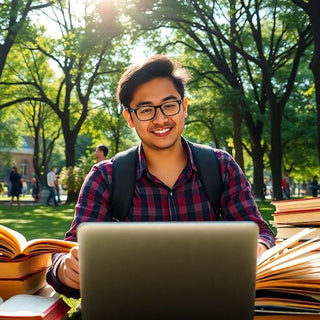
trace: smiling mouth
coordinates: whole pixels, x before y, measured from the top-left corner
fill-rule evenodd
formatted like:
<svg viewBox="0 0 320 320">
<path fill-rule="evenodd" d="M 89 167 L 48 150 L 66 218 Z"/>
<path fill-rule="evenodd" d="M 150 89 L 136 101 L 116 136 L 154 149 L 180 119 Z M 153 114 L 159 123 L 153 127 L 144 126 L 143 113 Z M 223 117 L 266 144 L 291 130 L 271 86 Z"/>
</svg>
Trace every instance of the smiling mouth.
<svg viewBox="0 0 320 320">
<path fill-rule="evenodd" d="M 162 129 L 154 130 L 153 132 L 156 134 L 162 134 L 166 133 L 170 131 L 170 128 L 165 128 L 167 129 Z"/>
<path fill-rule="evenodd" d="M 152 133 L 155 135 L 161 137 L 159 136 L 164 136 L 168 135 L 171 131 L 172 128 L 170 127 L 166 127 L 168 128 L 160 128 L 152 130 Z"/>
</svg>

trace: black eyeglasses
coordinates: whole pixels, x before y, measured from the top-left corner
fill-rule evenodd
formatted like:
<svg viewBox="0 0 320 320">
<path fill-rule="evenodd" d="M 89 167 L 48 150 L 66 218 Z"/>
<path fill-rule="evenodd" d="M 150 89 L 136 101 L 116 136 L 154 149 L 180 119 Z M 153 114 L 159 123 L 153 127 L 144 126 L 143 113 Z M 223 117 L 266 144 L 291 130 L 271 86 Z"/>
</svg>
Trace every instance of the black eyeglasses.
<svg viewBox="0 0 320 320">
<path fill-rule="evenodd" d="M 128 111 L 132 113 L 133 112 L 135 113 L 138 120 L 143 121 L 149 121 L 155 118 L 157 109 L 160 109 L 163 115 L 168 116 L 173 116 L 179 113 L 182 102 L 182 100 L 177 100 L 173 101 L 169 101 L 157 106 L 149 105 L 144 105 L 139 107 L 135 109 L 127 108 Z"/>
</svg>

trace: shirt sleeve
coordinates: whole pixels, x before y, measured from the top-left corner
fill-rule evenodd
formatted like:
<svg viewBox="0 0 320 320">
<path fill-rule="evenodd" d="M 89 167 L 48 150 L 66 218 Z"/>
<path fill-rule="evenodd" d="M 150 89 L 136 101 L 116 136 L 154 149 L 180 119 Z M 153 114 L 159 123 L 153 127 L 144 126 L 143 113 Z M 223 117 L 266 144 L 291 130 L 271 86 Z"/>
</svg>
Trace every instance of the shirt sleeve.
<svg viewBox="0 0 320 320">
<path fill-rule="evenodd" d="M 65 236 L 65 240 L 77 242 L 77 229 L 80 224 L 84 222 L 89 222 L 108 221 L 111 211 L 109 201 L 111 184 L 112 168 L 112 161 L 107 161 L 107 162 L 96 164 L 91 170 L 87 176 L 81 188 L 75 210 L 74 218 L 70 227 Z M 47 282 L 58 292 L 68 297 L 79 298 L 80 296 L 80 292 L 63 284 L 57 277 L 56 271 L 64 255 L 62 254 L 54 254 L 52 258 L 52 264 L 47 273 Z"/>
<path fill-rule="evenodd" d="M 258 224 L 259 228 L 259 242 L 270 248 L 275 245 L 275 237 L 272 231 L 261 215 L 253 196 L 250 183 L 247 180 L 241 168 L 232 157 L 231 155 L 224 151 L 220 150 L 216 150 L 217 157 L 219 161 L 221 170 L 224 190 L 221 197 L 221 202 L 220 202 L 224 220 L 252 221 Z"/>
</svg>

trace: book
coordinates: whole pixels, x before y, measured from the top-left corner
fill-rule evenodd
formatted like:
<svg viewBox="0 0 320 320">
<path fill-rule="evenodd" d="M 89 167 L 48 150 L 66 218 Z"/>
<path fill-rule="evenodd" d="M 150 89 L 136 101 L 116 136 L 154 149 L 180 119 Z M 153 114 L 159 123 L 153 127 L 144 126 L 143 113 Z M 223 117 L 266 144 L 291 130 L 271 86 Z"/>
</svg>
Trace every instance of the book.
<svg viewBox="0 0 320 320">
<path fill-rule="evenodd" d="M 21 295 L 16 295 L 5 301 L 0 304 L 0 320 L 8 319 L 12 319 L 37 320 L 60 320 L 65 319 L 67 313 L 71 308 L 64 302 L 62 298 L 56 297 L 46 297 L 34 295 L 29 295 L 23 294 Z"/>
<path fill-rule="evenodd" d="M 315 208 L 316 209 L 303 209 L 284 211 L 275 211 L 273 215 L 275 226 L 284 225 L 307 226 L 320 226 L 320 207 L 319 209 Z"/>
<path fill-rule="evenodd" d="M 47 268 L 44 268 L 34 273 L 26 275 L 20 278 L 12 279 L 6 279 L 0 278 L 0 295 L 3 299 L 7 299 L 15 295 L 20 294 L 32 294 L 36 292 L 42 288 L 46 285 L 46 276 Z"/>
<path fill-rule="evenodd" d="M 286 239 L 304 230 L 306 228 L 305 227 L 290 225 L 278 225 L 277 228 L 277 234 L 276 236 L 278 240 L 282 239 Z M 301 238 L 301 241 L 309 240 L 313 238 L 314 237 L 320 237 L 320 227 L 313 227 L 314 231 L 312 233 L 308 234 Z"/>
<path fill-rule="evenodd" d="M 275 205 L 276 211 L 278 211 L 298 210 L 301 209 L 313 209 L 317 208 L 320 209 L 320 197 L 316 197 L 314 198 L 294 199 L 284 200 L 272 201 L 271 204 Z"/>
<path fill-rule="evenodd" d="M 2 225 L 0 225 L 0 262 L 6 261 L 10 261 L 24 257 L 42 254 L 63 252 L 65 253 L 69 252 L 70 249 L 76 245 L 76 243 L 68 241 L 63 240 L 51 239 L 36 239 L 28 241 L 26 239 L 22 234 L 16 231 Z"/>
<path fill-rule="evenodd" d="M 272 313 L 283 312 L 283 308 L 291 308 L 298 312 L 305 315 L 312 314 L 320 315 L 320 242 L 318 237 L 311 237 L 310 240 L 301 242 L 301 239 L 308 237 L 317 230 L 314 228 L 305 228 L 305 229 L 287 239 L 280 242 L 272 248 L 264 252 L 259 258 L 257 262 L 256 283 L 256 298 L 255 303 L 257 312 L 261 312 L 272 309 Z"/>
<path fill-rule="evenodd" d="M 51 264 L 51 254 L 49 253 L 47 254 L 42 254 L 30 256 L 26 256 L 19 259 L 15 259 L 11 261 L 0 261 L 0 279 L 6 278 L 7 279 L 11 279 L 20 278 L 25 275 L 33 273 L 44 268 L 48 268 Z"/>
</svg>

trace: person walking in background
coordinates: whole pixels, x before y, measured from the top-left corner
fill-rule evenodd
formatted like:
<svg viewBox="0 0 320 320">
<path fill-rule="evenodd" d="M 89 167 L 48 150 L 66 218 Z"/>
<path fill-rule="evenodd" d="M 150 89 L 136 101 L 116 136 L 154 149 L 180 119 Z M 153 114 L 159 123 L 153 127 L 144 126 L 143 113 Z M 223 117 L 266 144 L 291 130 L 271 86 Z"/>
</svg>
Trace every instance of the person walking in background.
<svg viewBox="0 0 320 320">
<path fill-rule="evenodd" d="M 56 168 L 53 167 L 49 173 L 47 175 L 47 183 L 49 192 L 46 203 L 49 207 L 50 203 L 51 198 L 52 199 L 55 206 L 59 205 L 58 204 L 56 200 L 55 194 L 55 190 Z"/>
<path fill-rule="evenodd" d="M 313 197 L 317 197 L 318 195 L 319 184 L 318 183 L 318 177 L 316 174 L 313 178 L 313 181 L 311 183 L 311 187 L 312 195 Z"/>
<path fill-rule="evenodd" d="M 290 184 L 291 186 L 290 171 L 285 169 L 284 176 L 282 179 L 282 187 L 284 199 L 290 199 Z"/>
<path fill-rule="evenodd" d="M 61 203 L 60 192 L 60 183 L 59 179 L 60 179 L 59 175 L 56 175 L 55 181 L 54 182 L 55 186 L 55 190 L 57 199 L 56 198 L 57 202 L 57 203 Z"/>
<path fill-rule="evenodd" d="M 34 176 L 31 180 L 31 191 L 32 197 L 33 197 L 35 202 L 38 202 L 39 200 L 40 187 L 39 184 L 38 179 L 35 177 Z"/>
<path fill-rule="evenodd" d="M 108 147 L 106 145 L 102 144 L 101 144 L 97 146 L 95 150 L 95 156 L 96 162 L 98 162 L 102 161 L 107 160 L 108 151 L 109 151 Z"/>
<path fill-rule="evenodd" d="M 25 197 L 24 196 L 26 195 L 28 186 L 27 187 L 27 183 L 22 177 L 22 183 L 21 196 Z"/>
<path fill-rule="evenodd" d="M 15 166 L 13 166 L 9 178 L 11 186 L 10 193 L 11 198 L 8 205 L 11 207 L 14 200 L 14 197 L 16 197 L 18 206 L 20 209 L 20 201 L 19 197 L 21 193 L 22 187 L 22 178 L 18 172 L 17 167 Z"/>
</svg>

